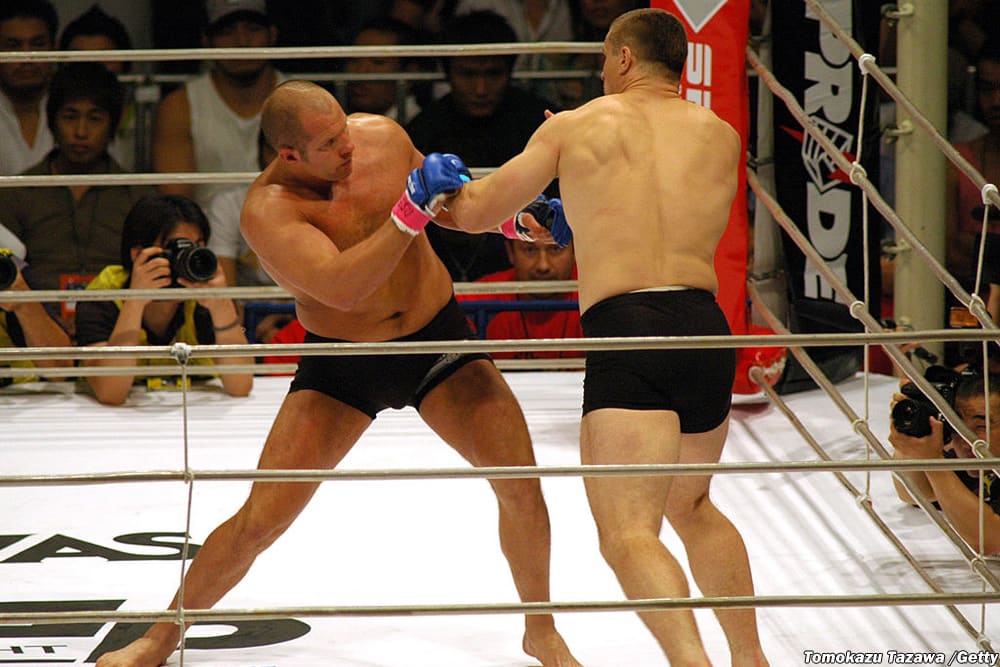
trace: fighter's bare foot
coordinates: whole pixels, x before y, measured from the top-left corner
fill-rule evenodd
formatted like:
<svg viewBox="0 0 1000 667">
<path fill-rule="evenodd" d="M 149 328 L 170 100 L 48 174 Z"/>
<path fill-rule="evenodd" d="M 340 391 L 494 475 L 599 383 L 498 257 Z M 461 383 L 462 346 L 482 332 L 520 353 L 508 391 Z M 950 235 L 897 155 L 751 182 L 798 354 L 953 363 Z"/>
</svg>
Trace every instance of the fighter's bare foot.
<svg viewBox="0 0 1000 667">
<path fill-rule="evenodd" d="M 543 667 L 583 667 L 571 653 L 561 635 L 554 628 L 547 632 L 526 632 L 523 641 L 523 648 L 526 653 L 539 660 Z"/>
<path fill-rule="evenodd" d="M 161 644 L 152 639 L 143 637 L 118 650 L 102 655 L 96 663 L 96 667 L 158 667 L 164 663 L 174 649 L 165 650 Z"/>
</svg>

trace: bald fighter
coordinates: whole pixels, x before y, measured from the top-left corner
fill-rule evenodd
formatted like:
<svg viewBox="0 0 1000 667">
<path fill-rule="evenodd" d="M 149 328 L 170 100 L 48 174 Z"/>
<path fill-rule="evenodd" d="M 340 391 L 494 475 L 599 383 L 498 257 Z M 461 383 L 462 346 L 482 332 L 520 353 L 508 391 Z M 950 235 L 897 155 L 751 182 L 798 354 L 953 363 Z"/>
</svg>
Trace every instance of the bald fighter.
<svg viewBox="0 0 1000 667">
<path fill-rule="evenodd" d="M 422 232 L 433 212 L 425 185 L 436 190 L 451 190 L 457 183 L 441 181 L 431 163 L 424 171 L 429 183 L 404 189 L 409 172 L 423 160 L 399 125 L 383 116 L 360 114 L 346 116 L 336 100 L 321 87 L 301 80 L 278 86 L 263 105 L 261 125 L 269 143 L 279 155 L 251 185 L 241 216 L 241 230 L 267 272 L 295 297 L 297 316 L 308 332 L 306 342 L 459 340 L 472 337 L 463 312 L 455 301 L 450 276 Z M 421 355 L 303 356 L 258 460 L 260 469 L 316 469 L 336 467 L 382 409 L 414 406 L 431 429 L 475 466 L 532 466 L 535 462 L 525 421 L 513 394 L 488 356 L 480 354 L 427 354 Z M 240 510 L 212 532 L 194 558 L 185 580 L 183 606 L 194 609 L 211 607 L 244 577 L 254 560 L 288 528 L 316 491 L 318 483 L 255 483 Z M 538 479 L 490 481 L 499 503 L 499 535 L 520 599 L 529 602 L 549 600 L 550 527 Z M 152 667 L 162 664 L 178 645 L 179 626 L 164 622 L 152 626 L 140 640 L 98 659 L 98 667 Z M 548 614 L 526 616 L 523 650 L 547 667 L 579 667 Z"/>
<path fill-rule="evenodd" d="M 529 141 L 523 152 L 485 178 L 467 184 L 447 205 L 456 224 L 468 231 L 484 231 L 534 198 L 555 176 L 559 178 L 565 221 L 553 207 L 552 236 L 568 222 L 572 229 L 578 266 L 581 322 L 586 337 L 727 335 L 729 326 L 714 297 L 718 285 L 712 258 L 727 223 L 741 165 L 741 141 L 735 130 L 707 109 L 683 100 L 678 90 L 687 52 L 686 34 L 678 18 L 660 9 L 628 12 L 614 21 L 604 43 L 603 83 L 605 95 L 583 106 L 548 118 Z M 606 351 L 588 352 L 581 434 L 581 456 L 584 464 L 712 463 L 720 459 L 727 432 L 735 364 L 733 350 Z M 706 596 L 751 596 L 754 591 L 746 549 L 738 531 L 709 499 L 710 477 L 586 478 L 586 488 L 599 533 L 601 551 L 630 599 L 687 597 L 690 591 L 683 570 L 658 537 L 664 514 L 683 541 L 696 584 Z M 709 665 L 692 612 L 680 610 L 640 614 L 673 665 Z M 753 608 L 716 611 L 729 643 L 733 665 L 766 665 Z"/>
</svg>

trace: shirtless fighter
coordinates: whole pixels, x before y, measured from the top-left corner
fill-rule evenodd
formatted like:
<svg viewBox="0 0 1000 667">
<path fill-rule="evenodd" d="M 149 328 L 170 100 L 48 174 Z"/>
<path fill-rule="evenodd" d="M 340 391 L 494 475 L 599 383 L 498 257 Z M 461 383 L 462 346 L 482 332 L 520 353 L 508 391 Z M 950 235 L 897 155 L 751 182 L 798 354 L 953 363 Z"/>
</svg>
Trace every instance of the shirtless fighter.
<svg viewBox="0 0 1000 667">
<path fill-rule="evenodd" d="M 423 160 L 399 125 L 385 117 L 362 114 L 346 116 L 333 96 L 316 84 L 293 80 L 274 89 L 262 110 L 262 129 L 279 155 L 252 184 L 241 217 L 241 230 L 269 274 L 295 297 L 297 316 L 309 333 L 306 342 L 464 339 L 471 337 L 464 314 L 454 300 L 451 279 L 420 229 L 429 221 L 430 202 L 416 193 L 399 197 L 410 170 Z M 513 395 L 488 356 L 480 354 L 303 357 L 264 446 L 259 469 L 315 469 L 336 467 L 382 409 L 414 406 L 428 425 L 468 461 L 477 466 L 535 465 L 525 420 Z M 256 557 L 285 531 L 310 500 L 318 483 L 255 483 L 240 510 L 211 533 L 195 557 L 185 578 L 184 607 L 209 608 L 244 577 Z M 522 601 L 547 601 L 549 594 L 550 527 L 538 479 L 490 481 L 498 499 L 500 541 Z M 162 664 L 177 646 L 181 628 L 169 622 L 153 625 L 141 639 L 98 660 L 98 667 L 152 667 Z M 549 615 L 528 615 L 523 648 L 546 667 L 578 667 Z"/>
<path fill-rule="evenodd" d="M 711 111 L 682 99 L 678 91 L 688 47 L 681 21 L 664 10 L 646 9 L 624 13 L 611 25 L 604 44 L 603 97 L 546 119 L 520 154 L 488 176 L 468 184 L 446 204 L 456 225 L 468 231 L 485 231 L 532 199 L 554 178 L 558 176 L 565 214 L 572 228 L 578 266 L 581 322 L 586 337 L 728 335 L 728 323 L 713 297 L 718 287 L 712 258 L 728 221 L 741 161 L 741 138 Z M 711 350 L 613 351 L 588 352 L 581 434 L 581 454 L 584 464 L 718 463 L 727 434 L 735 361 L 733 350 Z M 709 499 L 710 476 L 585 478 L 588 496 L 599 533 L 601 551 L 630 599 L 687 597 L 690 591 L 682 569 L 658 537 L 664 514 L 683 541 L 695 581 L 705 596 L 751 596 L 754 590 L 746 550 L 739 532 Z M 640 614 L 673 665 L 709 665 L 692 612 L 681 610 Z M 716 610 L 729 644 L 733 665 L 765 665 L 753 609 Z"/>
</svg>

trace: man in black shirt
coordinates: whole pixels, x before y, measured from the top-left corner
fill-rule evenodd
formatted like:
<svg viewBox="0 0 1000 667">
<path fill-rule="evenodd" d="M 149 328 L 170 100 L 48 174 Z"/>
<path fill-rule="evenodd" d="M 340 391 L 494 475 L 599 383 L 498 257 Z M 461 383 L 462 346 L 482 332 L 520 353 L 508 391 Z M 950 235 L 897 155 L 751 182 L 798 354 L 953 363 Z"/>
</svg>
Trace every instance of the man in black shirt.
<svg viewBox="0 0 1000 667">
<path fill-rule="evenodd" d="M 407 129 L 416 148 L 423 153 L 442 152 L 460 155 L 468 167 L 496 167 L 520 152 L 536 129 L 545 119 L 545 110 L 555 110 L 550 102 L 511 83 L 515 56 L 492 55 L 443 58 L 443 66 L 452 91 L 427 106 L 408 124 Z M 510 268 L 502 237 L 497 234 L 472 235 L 431 225 L 427 229 L 429 239 L 455 281 L 473 281 L 486 274 Z M 503 18 L 490 11 L 478 11 L 456 17 L 442 30 L 441 41 L 446 44 L 504 43 L 516 41 L 515 33 Z"/>
</svg>

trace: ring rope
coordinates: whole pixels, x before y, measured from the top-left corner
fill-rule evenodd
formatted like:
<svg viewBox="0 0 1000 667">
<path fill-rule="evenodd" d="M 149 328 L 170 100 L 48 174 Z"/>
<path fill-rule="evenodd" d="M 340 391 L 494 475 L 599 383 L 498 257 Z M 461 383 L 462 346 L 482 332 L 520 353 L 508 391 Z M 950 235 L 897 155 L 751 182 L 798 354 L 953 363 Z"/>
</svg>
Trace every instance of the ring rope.
<svg viewBox="0 0 1000 667">
<path fill-rule="evenodd" d="M 877 607 L 926 606 L 948 604 L 988 604 L 1000 601 L 1000 595 L 989 593 L 878 593 L 835 596 L 797 596 L 793 595 L 684 598 L 660 598 L 618 601 L 531 602 L 354 606 L 292 606 L 251 609 L 187 609 L 185 615 L 188 622 L 259 620 L 275 620 L 291 617 L 345 617 L 448 616 L 493 614 L 546 615 L 555 613 L 626 612 L 645 612 L 692 609 Z M 137 623 L 174 622 L 176 615 L 172 610 L 133 611 L 119 610 L 115 611 L 10 612 L 0 613 L 0 625 L 10 625 L 124 621 Z"/>
<path fill-rule="evenodd" d="M 148 185 L 175 184 L 216 184 L 249 183 L 260 175 L 258 171 L 242 172 L 215 172 L 203 171 L 201 172 L 168 172 L 122 173 L 73 174 L 53 175 L 14 175 L 0 176 L 0 187 L 44 187 L 88 185 L 93 186 Z M 473 176 L 479 178 L 496 170 L 492 167 L 469 168 Z"/>
<path fill-rule="evenodd" d="M 151 288 L 146 289 L 42 290 L 23 291 L 13 290 L 0 291 L 5 302 L 97 301 L 138 299 L 151 300 L 178 300 L 177 291 Z M 515 293 L 527 294 L 578 291 L 578 280 L 561 280 L 541 281 L 459 282 L 454 283 L 455 295 Z M 231 298 L 237 300 L 287 300 L 293 298 L 287 290 L 278 286 L 246 286 L 242 287 L 203 287 L 191 288 L 183 294 L 196 298 Z"/>
<path fill-rule="evenodd" d="M 456 56 L 518 55 L 525 54 L 600 54 L 604 45 L 600 42 L 552 41 L 548 42 L 516 42 L 448 45 L 444 44 L 418 45 L 271 47 L 247 47 L 225 48 L 217 47 L 157 49 L 54 51 L 0 51 L 0 63 L 29 62 L 93 62 L 116 61 L 142 62 L 267 59 L 281 60 L 331 58 L 414 57 L 438 58 Z"/>
<path fill-rule="evenodd" d="M 142 365 L 132 366 L 74 366 L 69 373 L 66 367 L 36 367 L 32 368 L 14 367 L 0 367 L 0 377 L 19 378 L 54 377 L 64 377 L 68 374 L 74 378 L 131 375 L 139 377 L 166 377 L 182 375 L 184 371 L 178 367 Z M 584 370 L 586 360 L 582 357 L 566 357 L 564 358 L 495 359 L 494 363 L 500 370 Z M 263 364 L 227 364 L 223 370 L 227 373 L 251 373 L 263 376 L 272 375 L 293 375 L 297 369 L 297 363 L 269 363 Z M 1 393 L 17 393 L 17 388 L 3 390 Z"/>
<path fill-rule="evenodd" d="M 442 71 L 399 71 L 370 73 L 354 72 L 284 72 L 289 78 L 298 79 L 305 78 L 314 82 L 330 82 L 339 85 L 354 81 L 365 82 L 437 82 L 447 80 Z M 538 70 L 516 69 L 511 72 L 511 78 L 518 80 L 529 80 L 533 79 L 550 80 L 596 78 L 600 76 L 600 70 L 592 68 L 580 69 L 552 69 Z M 195 74 L 143 73 L 138 74 L 117 74 L 119 82 L 137 87 L 141 86 L 176 85 L 183 84 L 194 78 Z"/>
<path fill-rule="evenodd" d="M 846 285 L 829 267 L 815 249 L 772 196 L 763 189 L 752 170 L 748 170 L 748 182 L 760 202 L 765 205 L 776 221 L 810 260 L 844 302 L 852 303 L 858 301 Z M 936 406 L 951 426 L 970 444 L 976 441 L 976 436 L 962 420 L 954 409 L 926 379 L 916 369 L 898 346 L 884 343 L 883 348 L 904 372 Z M 870 329 L 880 333 L 874 334 L 879 337 L 885 336 L 892 337 L 892 333 L 884 333 L 884 328 L 867 312 L 851 312 L 856 318 L 860 318 Z M 866 341 L 874 335 L 867 334 L 841 334 L 852 337 L 857 344 L 863 337 Z M 977 340 L 988 340 L 996 337 L 997 326 L 990 321 L 994 334 L 983 330 L 975 330 L 985 334 L 989 333 L 992 338 L 977 338 Z M 774 337 L 776 342 L 783 336 L 779 334 Z"/>
<path fill-rule="evenodd" d="M 883 460 L 804 461 L 684 464 L 633 464 L 545 466 L 485 466 L 469 468 L 404 468 L 347 470 L 327 469 L 194 469 L 52 474 L 0 474 L 0 487 L 38 486 L 81 486 L 143 482 L 202 481 L 220 482 L 233 481 L 296 482 L 434 480 L 457 479 L 507 479 L 596 477 L 702 476 L 710 474 L 775 474 L 804 472 L 913 471 L 933 470 L 988 469 L 998 459 L 964 460 L 900 460 L 888 458 Z"/>
<path fill-rule="evenodd" d="M 983 549 L 981 544 L 978 553 L 974 553 L 971 548 L 944 517 L 933 508 L 933 503 L 902 475 L 895 475 L 925 513 L 965 558 L 973 574 L 980 578 L 982 591 L 986 591 L 986 584 L 990 583 L 995 591 L 1000 589 L 1000 582 L 982 558 Z M 931 589 L 937 591 L 943 590 L 934 578 L 884 521 L 875 509 L 868 493 L 862 494 L 840 473 L 835 473 L 842 486 L 850 492 L 875 525 Z M 823 372 L 802 348 L 790 348 L 793 353 L 807 372 L 841 408 L 846 416 L 851 419 L 856 431 L 867 439 L 866 453 L 876 448 L 887 461 L 893 460 L 870 431 L 867 420 L 860 420 Z M 980 628 L 976 629 L 965 615 L 955 605 L 945 605 L 946 609 L 965 632 L 975 639 L 978 645 L 993 647 L 990 641 L 985 635 L 985 605 L 980 610 L 981 617 Z M 799 421 L 770 385 L 758 381 L 762 388 L 811 445 L 813 440 L 801 426 Z M 764 306 L 765 319 L 777 325 L 777 318 Z M 822 457 L 826 454 L 814 444 L 814 448 Z M 751 292 L 760 301 L 759 295 L 754 287 Z M 901 469 L 893 468 L 894 473 Z"/>
<path fill-rule="evenodd" d="M 863 70 L 872 76 L 884 91 L 912 118 L 912 122 L 924 130 L 947 159 L 975 183 L 977 188 L 984 189 L 987 183 L 981 173 L 964 158 L 900 89 L 884 70 L 875 63 L 874 59 L 862 59 L 867 54 L 864 50 L 843 27 L 829 13 L 818 0 L 804 0 L 805 4 L 815 13 L 816 18 L 828 28 L 835 37 L 847 47 L 850 52 L 858 61 Z M 984 191 L 995 206 L 1000 207 L 1000 194 L 995 188 Z M 890 220 L 895 229 L 895 223 Z"/>
<path fill-rule="evenodd" d="M 949 151 L 965 165 L 960 164 L 953 159 L 952 160 L 958 167 L 967 173 L 965 174 L 982 187 L 982 194 L 985 205 L 983 224 L 983 231 L 981 238 L 979 257 L 977 265 L 977 275 L 975 289 L 974 293 L 978 295 L 983 267 L 983 262 L 987 222 L 988 222 L 989 208 L 988 200 L 992 198 L 996 198 L 997 193 L 995 187 L 991 188 L 987 185 L 983 185 L 984 179 L 969 165 L 957 153 L 940 135 L 935 128 L 930 127 L 929 132 L 942 150 L 948 155 Z M 965 293 L 954 279 L 941 267 L 937 263 L 926 251 L 927 250 L 919 242 L 910 244 L 915 248 L 918 248 L 918 254 L 930 265 L 932 270 L 959 298 L 980 321 L 984 327 L 993 325 L 992 318 L 981 307 L 981 299 L 978 303 L 974 298 L 963 299 L 961 294 L 952 288 L 956 286 L 960 288 L 960 292 Z M 859 64 L 863 72 L 878 72 L 878 68 L 874 63 L 874 59 L 863 54 L 857 54 L 857 45 L 833 19 L 827 14 L 823 8 L 810 0 L 805 0 L 816 12 L 820 19 L 843 43 L 847 43 L 853 49 L 854 55 L 858 58 Z M 807 118 L 802 110 L 798 107 L 797 100 L 789 94 L 787 90 L 781 89 L 784 92 L 778 92 L 778 86 L 776 81 L 773 76 L 769 78 L 764 75 L 763 66 L 758 64 L 753 64 L 754 68 L 760 74 L 761 80 L 784 99 L 789 109 L 803 125 L 806 129 L 811 129 L 811 120 Z M 979 554 L 981 555 L 984 550 L 984 495 L 983 480 L 980 478 L 979 487 L 979 504 L 978 508 L 979 530 Z M 851 182 L 861 186 L 863 194 L 867 195 L 870 189 L 875 192 L 874 196 L 877 208 L 884 213 L 882 207 L 885 203 L 874 188 L 870 187 L 870 183 L 866 183 L 866 177 L 860 177 L 853 169 L 851 172 Z M 810 131 L 810 135 L 814 136 L 829 156 L 831 156 L 836 161 L 843 161 L 843 157 L 835 150 L 831 150 L 826 144 L 830 143 L 823 137 L 815 137 L 818 133 Z M 887 218 L 898 232 L 905 227 L 892 210 L 892 215 L 886 215 Z M 985 366 L 983 371 L 986 381 L 985 398 L 988 407 L 990 402 L 988 370 Z M 940 408 L 939 401 L 940 397 L 936 392 L 928 394 L 923 386 L 920 388 L 925 391 L 925 395 L 929 395 L 933 402 Z M 920 113 L 913 109 L 918 120 L 918 124 L 922 126 L 929 126 L 930 124 Z M 967 429 L 959 429 L 960 433 L 964 439 L 971 443 L 974 441 L 968 436 L 975 434 L 967 433 Z M 985 626 L 985 619 L 986 615 L 985 606 L 980 609 L 981 617 L 981 633 Z M 867 272 L 868 268 L 866 264 L 865 269 L 865 284 L 866 296 L 868 291 L 868 276 Z M 865 360 L 866 387 L 867 389 L 867 375 L 868 371 L 867 356 L 867 344 L 865 348 L 866 352 Z M 984 341 L 983 346 L 983 358 L 987 360 L 987 345 Z M 947 414 L 950 411 L 945 411 L 947 422 L 952 422 L 952 416 L 957 417 L 957 415 Z M 983 452 L 978 450 L 974 444 L 973 451 L 977 457 L 981 457 Z M 892 88 L 898 91 L 892 82 L 888 82 L 888 86 L 883 85 L 887 89 Z M 864 205 L 865 217 L 865 222 L 867 222 L 867 204 Z M 865 87 L 867 84 L 868 78 L 867 73 L 864 77 Z M 926 510 L 928 510 L 924 503 L 918 503 Z M 969 168 L 974 174 L 969 174 L 965 167 Z M 867 243 L 867 227 L 864 236 Z M 862 128 L 863 124 L 864 113 L 861 117 Z M 970 561 L 974 568 L 975 561 Z M 754 55 L 751 53 L 749 57 L 753 59 Z M 857 316 L 852 309 L 852 315 Z M 940 403 L 946 403 L 942 398 Z M 963 427 L 965 422 L 959 422 Z M 984 578 L 983 585 L 985 587 L 986 582 Z M 911 375 L 908 370 L 907 369 L 906 374 Z M 906 237 L 906 232 L 902 234 Z M 898 348 L 896 351 L 898 357 Z M 911 376 L 912 379 L 918 379 Z M 913 107 L 910 103 L 909 107 Z M 786 226 L 782 224 L 783 228 Z"/>
<path fill-rule="evenodd" d="M 881 442 L 872 432 L 866 420 L 861 420 L 834 385 L 820 368 L 802 348 L 790 347 L 789 349 L 809 375 L 825 392 L 851 422 L 855 429 L 866 441 L 866 450 L 875 450 L 884 463 L 892 461 L 902 462 L 893 458 Z M 939 528 L 970 563 L 974 557 L 978 556 L 943 516 L 935 510 L 932 502 L 914 485 L 902 475 L 896 476 L 929 518 Z M 748 288 L 750 296 L 769 326 L 779 334 L 787 330 L 764 302 L 755 286 L 751 284 Z M 984 582 L 989 581 L 994 588 L 1000 591 L 1000 581 L 988 568 L 980 568 L 978 573 Z M 762 387 L 774 403 L 784 405 L 770 387 Z M 908 365 L 913 370 L 911 362 L 894 347 L 891 353 L 898 354 L 903 364 Z M 968 463 L 985 464 L 983 457 Z M 889 469 L 895 472 L 903 469 L 894 466 Z M 877 523 L 881 525 L 882 521 L 878 518 Z M 857 495 L 852 486 L 852 494 Z M 805 433 L 800 429 L 801 434 L 806 437 Z M 842 484 L 849 483 L 843 479 Z M 898 539 L 893 536 L 892 541 Z"/>
<path fill-rule="evenodd" d="M 754 173 L 748 170 L 748 183 L 760 200 L 766 206 L 780 226 L 784 229 L 805 254 L 810 257 L 835 291 L 847 302 L 857 302 L 845 284 L 833 273 L 776 201 L 768 193 L 764 192 Z M 977 451 L 974 444 L 980 440 L 959 416 L 955 410 L 925 378 L 916 369 L 902 351 L 896 345 L 882 345 L 887 353 L 903 371 L 939 409 L 944 418 L 962 438 L 973 445 L 973 453 L 982 460 L 982 451 Z M 867 311 L 851 314 L 860 318 L 877 331 L 883 331 L 881 325 Z M 884 459 L 888 456 L 888 451 L 874 438 L 870 438 L 866 441 L 877 450 Z M 929 516 L 937 516 L 930 510 L 933 506 L 924 498 L 917 502 Z M 777 322 L 777 318 L 773 318 L 772 327 L 776 332 L 788 331 Z M 852 410 L 852 421 L 858 420 Z M 904 480 L 904 484 L 909 491 L 909 486 Z M 982 494 L 980 494 L 980 505 L 982 505 Z M 943 523 L 937 523 L 943 529 Z M 914 496 L 916 501 L 920 494 Z"/>
<path fill-rule="evenodd" d="M 568 350 L 597 351 L 609 349 L 630 350 L 669 349 L 724 349 L 757 346 L 775 347 L 792 346 L 814 347 L 819 346 L 856 347 L 867 341 L 891 347 L 896 343 L 912 341 L 992 341 L 996 334 L 978 329 L 941 329 L 918 332 L 908 331 L 884 331 L 870 334 L 820 333 L 813 334 L 668 336 L 514 339 L 431 341 L 401 341 L 279 344 L 199 344 L 190 346 L 192 358 L 237 357 L 269 352 L 307 356 L 333 356 L 375 354 L 416 354 L 462 352 L 537 351 Z M 0 363 L 20 359 L 79 360 L 133 357 L 156 359 L 171 359 L 170 349 L 162 346 L 49 347 L 1 348 Z"/>
<path fill-rule="evenodd" d="M 184 605 L 186 586 L 187 562 L 189 557 L 192 528 L 193 495 L 194 489 L 194 475 L 190 465 L 189 416 L 188 405 L 188 363 L 191 357 L 191 346 L 183 342 L 175 342 L 170 349 L 171 355 L 180 365 L 182 372 L 181 380 L 182 394 L 182 432 L 183 476 L 187 491 L 185 507 L 185 525 L 179 569 L 179 584 L 177 596 L 176 623 L 180 627 L 179 648 L 179 664 L 183 667 L 185 659 L 187 628 Z"/>
<path fill-rule="evenodd" d="M 896 549 L 920 578 L 934 591 L 940 592 L 944 590 L 883 519 L 876 509 L 868 491 L 862 493 L 847 478 L 843 473 L 838 471 L 833 474 L 844 488 L 851 494 L 868 517 Z M 974 553 L 957 532 L 938 512 L 926 512 L 931 519 L 966 559 L 973 574 L 978 576 L 983 586 L 989 582 L 995 592 L 1000 590 L 1000 582 L 982 558 L 981 553 Z M 808 431 L 797 416 L 768 382 L 762 382 L 764 376 L 759 368 L 751 369 L 751 377 L 756 370 L 758 384 L 818 455 L 825 460 L 830 460 L 829 455 Z M 800 359 L 807 371 L 813 379 L 825 381 L 825 390 L 842 397 L 820 368 L 801 350 L 797 351 L 806 359 Z M 954 605 L 944 605 L 949 613 L 970 636 L 978 640 L 982 635 Z M 933 506 L 930 501 L 902 475 L 896 475 L 925 511 Z M 854 425 L 874 440 L 866 420 L 854 419 Z M 865 449 L 869 453 L 874 448 L 869 444 Z M 847 405 L 849 418 L 853 413 Z M 889 470 L 895 472 L 901 469 L 894 467 Z"/>
<path fill-rule="evenodd" d="M 963 304 L 967 306 L 985 329 L 999 330 L 986 311 L 975 308 L 969 294 L 958 282 L 937 260 L 909 228 L 903 223 L 894 210 L 881 196 L 873 184 L 865 177 L 859 177 L 860 184 L 884 219 L 890 223 L 898 235 L 903 238 L 951 293 Z M 851 165 L 832 143 L 816 126 L 815 122 L 807 115 L 790 91 L 781 85 L 753 52 L 748 49 L 747 54 L 748 61 L 771 91 L 784 101 L 790 113 L 801 123 L 803 128 L 823 149 L 838 166 L 846 172 L 850 171 Z M 854 299 L 845 299 L 849 302 Z M 788 230 L 783 224 L 783 229 Z"/>
<path fill-rule="evenodd" d="M 835 472 L 835 476 L 841 484 L 856 500 L 858 505 L 914 571 L 932 591 L 943 594 L 944 589 L 885 522 L 876 510 L 869 492 L 862 493 L 840 472 Z M 819 456 L 826 460 L 830 460 L 828 453 L 811 435 L 787 404 L 766 380 L 762 368 L 755 367 L 750 370 L 751 376 Z M 954 605 L 946 604 L 945 608 L 957 623 L 972 637 L 977 640 L 982 635 Z M 982 561 L 978 567 L 972 567 L 973 574 L 978 574 L 984 585 L 986 580 L 981 572 L 991 573 L 986 564 Z M 854 424 L 860 436 L 862 428 L 869 433 L 867 420 L 855 420 Z M 814 369 L 819 375 L 823 375 L 818 366 Z M 945 534 L 951 538 L 952 531 L 945 530 Z M 953 536 L 961 541 L 956 532 Z M 872 451 L 870 445 L 865 452 Z M 978 561 L 983 560 L 976 554 Z M 956 544 L 961 552 L 961 547 Z"/>
<path fill-rule="evenodd" d="M 989 227 L 990 208 L 988 204 L 984 206 L 981 226 L 980 237 L 977 250 L 977 261 L 975 278 L 974 283 L 973 296 L 978 297 L 981 292 L 987 234 Z"/>
<path fill-rule="evenodd" d="M 987 183 L 981 187 L 981 195 L 984 206 L 989 206 L 995 199 L 998 195 L 998 189 L 996 185 L 992 183 Z"/>
<path fill-rule="evenodd" d="M 851 165 L 849 175 L 851 183 L 857 186 L 867 178 L 867 174 L 860 162 L 860 147 L 864 145 L 863 139 L 866 126 L 864 113 L 859 113 L 858 118 L 857 143 L 859 147 L 858 156 Z M 863 262 L 863 301 L 856 300 L 850 304 L 849 311 L 857 320 L 861 309 L 866 313 L 870 312 L 868 301 L 871 291 L 870 267 L 868 262 Z M 866 342 L 863 349 L 864 407 L 864 422 L 867 426 L 870 417 L 870 344 Z M 862 187 L 861 191 L 862 197 L 862 257 L 870 257 L 869 236 L 869 208 L 867 195 Z M 869 79 L 861 62 L 874 61 L 874 57 L 866 53 L 858 62 L 862 72 L 862 87 L 860 103 L 860 109 L 866 109 L 869 88 Z M 865 495 L 870 497 L 871 487 L 871 472 L 865 472 Z M 871 331 L 867 319 L 862 319 L 866 333 Z M 871 447 L 865 449 L 866 460 L 871 458 Z M 856 418 L 852 423 L 856 432 L 859 427 Z"/>
</svg>

